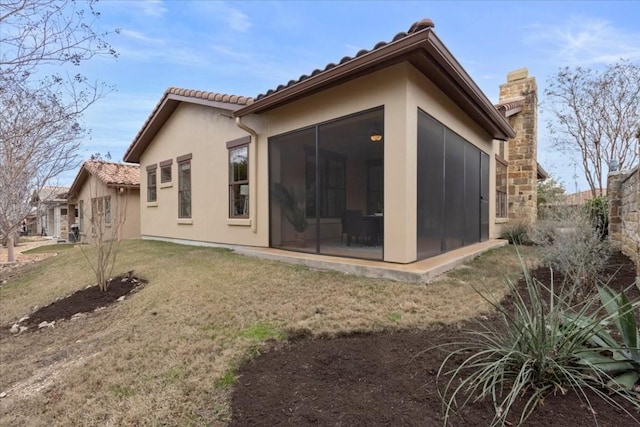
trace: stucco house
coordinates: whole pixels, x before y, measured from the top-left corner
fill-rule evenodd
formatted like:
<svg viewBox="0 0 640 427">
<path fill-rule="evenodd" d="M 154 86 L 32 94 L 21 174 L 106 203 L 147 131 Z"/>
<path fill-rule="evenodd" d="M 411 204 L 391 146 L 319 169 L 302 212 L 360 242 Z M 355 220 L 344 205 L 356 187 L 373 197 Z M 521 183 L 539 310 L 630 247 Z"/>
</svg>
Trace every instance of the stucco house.
<svg viewBox="0 0 640 427">
<path fill-rule="evenodd" d="M 496 159 L 501 143 L 517 137 L 503 110 L 499 112 L 437 36 L 432 21 L 425 19 L 385 42 L 300 77 L 254 98 L 169 87 L 125 153 L 124 160 L 141 165 L 140 231 L 142 238 L 197 244 L 247 245 L 398 263 L 409 263 L 499 236 L 496 221 Z"/>
<path fill-rule="evenodd" d="M 36 233 L 45 236 L 51 236 L 58 239 L 66 239 L 68 231 L 68 221 L 69 215 L 67 199 L 69 188 L 60 186 L 44 186 L 33 198 L 33 203 L 36 208 L 36 214 L 37 218 L 36 225 Z"/>
<path fill-rule="evenodd" d="M 79 233 L 76 239 L 90 243 L 94 238 L 97 226 L 105 239 L 127 239 L 140 237 L 140 173 L 138 165 L 109 162 L 98 160 L 87 160 L 82 165 L 69 190 L 69 209 L 76 211 L 77 215 L 69 225 L 70 230 L 77 228 Z"/>
</svg>

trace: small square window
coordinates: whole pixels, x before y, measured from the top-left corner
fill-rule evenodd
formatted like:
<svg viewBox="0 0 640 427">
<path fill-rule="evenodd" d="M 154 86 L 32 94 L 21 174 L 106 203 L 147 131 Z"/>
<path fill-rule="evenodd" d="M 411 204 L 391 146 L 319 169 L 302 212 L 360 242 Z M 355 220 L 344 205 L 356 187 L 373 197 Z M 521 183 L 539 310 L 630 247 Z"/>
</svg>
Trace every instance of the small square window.
<svg viewBox="0 0 640 427">
<path fill-rule="evenodd" d="M 171 164 L 167 165 L 161 166 L 161 183 L 168 183 L 172 181 L 172 165 Z"/>
</svg>

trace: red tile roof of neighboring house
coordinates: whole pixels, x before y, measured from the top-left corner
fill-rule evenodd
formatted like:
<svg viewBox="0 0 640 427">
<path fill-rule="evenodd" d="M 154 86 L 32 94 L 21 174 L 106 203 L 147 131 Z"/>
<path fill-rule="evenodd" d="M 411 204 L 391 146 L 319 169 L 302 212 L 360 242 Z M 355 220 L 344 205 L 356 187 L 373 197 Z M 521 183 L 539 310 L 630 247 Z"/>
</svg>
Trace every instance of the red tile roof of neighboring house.
<svg viewBox="0 0 640 427">
<path fill-rule="evenodd" d="M 92 160 L 88 160 L 83 164 L 90 172 L 108 185 L 135 186 L 140 186 L 140 180 L 139 165 L 135 164 L 126 164 Z"/>
<path fill-rule="evenodd" d="M 137 134 L 124 155 L 124 161 L 138 162 L 141 154 L 160 129 L 162 125 L 175 110 L 180 102 L 186 102 L 223 108 L 232 111 L 236 110 L 244 106 L 250 105 L 254 102 L 254 98 L 249 97 L 204 91 L 171 87 L 166 90 Z"/>
<path fill-rule="evenodd" d="M 65 200 L 70 189 L 69 187 L 53 186 L 45 186 L 38 192 L 37 198 L 39 202 L 57 202 Z"/>
<path fill-rule="evenodd" d="M 70 195 L 75 196 L 79 193 L 82 186 L 90 174 L 94 175 L 106 185 L 112 187 L 116 187 L 139 188 L 140 184 L 140 169 L 138 164 L 129 164 L 109 162 L 98 160 L 87 160 L 82 165 L 69 191 Z"/>
</svg>

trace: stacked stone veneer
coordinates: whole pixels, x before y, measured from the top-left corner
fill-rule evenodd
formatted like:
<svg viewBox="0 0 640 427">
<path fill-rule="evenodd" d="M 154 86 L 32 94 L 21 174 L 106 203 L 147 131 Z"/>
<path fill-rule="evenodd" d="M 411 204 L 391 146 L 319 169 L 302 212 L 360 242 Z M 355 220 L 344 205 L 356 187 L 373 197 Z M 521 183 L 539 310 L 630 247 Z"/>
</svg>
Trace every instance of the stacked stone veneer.
<svg viewBox="0 0 640 427">
<path fill-rule="evenodd" d="M 507 118 L 511 126 L 516 131 L 516 136 L 507 143 L 508 148 L 506 153 L 508 162 L 507 177 L 508 207 L 508 219 L 532 224 L 536 221 L 537 215 L 537 84 L 535 78 L 529 77 L 527 69 L 518 69 L 507 74 L 507 83 L 500 85 L 500 91 L 499 100 L 500 104 L 513 101 L 522 101 L 522 111 Z"/>
<path fill-rule="evenodd" d="M 637 167 L 629 172 L 615 172 L 608 175 L 608 187 L 607 191 L 610 205 L 609 220 L 609 234 L 610 238 L 621 250 L 625 254 L 635 261 L 638 270 L 638 276 L 640 276 L 640 214 L 639 210 L 640 188 L 640 173 Z"/>
</svg>

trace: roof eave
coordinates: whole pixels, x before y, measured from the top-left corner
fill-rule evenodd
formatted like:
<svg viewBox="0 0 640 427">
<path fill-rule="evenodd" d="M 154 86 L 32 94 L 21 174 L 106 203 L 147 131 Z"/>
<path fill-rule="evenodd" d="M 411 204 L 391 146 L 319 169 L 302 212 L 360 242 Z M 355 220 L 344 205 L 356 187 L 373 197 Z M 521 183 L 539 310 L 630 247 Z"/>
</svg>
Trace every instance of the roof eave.
<svg viewBox="0 0 640 427">
<path fill-rule="evenodd" d="M 549 176 L 548 172 L 538 163 L 537 164 L 537 179 L 540 180 L 544 180 L 548 178 Z"/>
<path fill-rule="evenodd" d="M 336 81 L 341 81 L 370 68 L 406 54 L 418 48 L 431 35 L 431 30 L 425 30 L 408 36 L 367 53 L 331 68 L 260 99 L 256 99 L 253 103 L 236 111 L 234 115 L 242 117 L 249 114 L 264 112 L 285 104 L 336 84 Z"/>
<path fill-rule="evenodd" d="M 111 183 L 106 183 L 106 186 L 110 188 L 123 188 L 134 189 L 138 189 L 140 188 L 140 184 L 124 184 L 120 183 L 110 182 Z"/>
<path fill-rule="evenodd" d="M 410 61 L 411 54 L 425 52 L 442 68 L 428 73 L 421 69 L 424 75 L 438 73 L 453 88 L 458 91 L 460 100 L 466 104 L 462 108 L 489 133 L 494 139 L 507 140 L 514 137 L 515 133 L 507 121 L 483 93 L 431 29 L 425 29 L 373 50 L 363 55 L 324 71 L 260 99 L 255 100 L 253 104 L 239 109 L 235 113 L 236 117 L 264 112 L 359 76 L 402 61 Z"/>
<path fill-rule="evenodd" d="M 88 176 L 89 172 L 83 163 L 80 169 L 73 182 L 68 192 L 69 198 L 72 198 L 78 195 L 82 186 L 86 180 Z"/>
<path fill-rule="evenodd" d="M 464 109 L 469 109 L 474 112 L 473 117 L 494 138 L 500 140 L 507 140 L 516 136 L 516 134 L 505 117 L 499 112 L 460 64 L 436 35 L 433 32 L 427 41 L 426 50 L 443 69 L 444 72 L 452 79 L 467 98 L 467 104 Z"/>
</svg>

